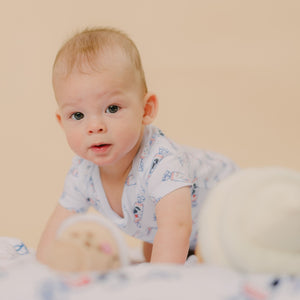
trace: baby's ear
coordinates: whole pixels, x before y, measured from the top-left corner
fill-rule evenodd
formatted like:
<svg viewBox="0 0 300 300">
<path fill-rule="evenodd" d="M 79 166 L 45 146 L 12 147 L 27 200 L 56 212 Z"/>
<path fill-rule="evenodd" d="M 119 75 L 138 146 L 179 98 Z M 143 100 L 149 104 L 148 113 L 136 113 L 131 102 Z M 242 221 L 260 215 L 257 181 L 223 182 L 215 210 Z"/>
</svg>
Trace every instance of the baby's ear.
<svg viewBox="0 0 300 300">
<path fill-rule="evenodd" d="M 55 114 L 56 118 L 56 119 L 61 127 L 62 127 L 62 123 L 61 116 L 58 110 L 57 110 Z"/>
<path fill-rule="evenodd" d="M 146 125 L 152 123 L 156 116 L 158 111 L 158 102 L 157 98 L 155 94 L 148 93 L 145 95 L 144 102 L 144 107 L 143 124 Z"/>
</svg>

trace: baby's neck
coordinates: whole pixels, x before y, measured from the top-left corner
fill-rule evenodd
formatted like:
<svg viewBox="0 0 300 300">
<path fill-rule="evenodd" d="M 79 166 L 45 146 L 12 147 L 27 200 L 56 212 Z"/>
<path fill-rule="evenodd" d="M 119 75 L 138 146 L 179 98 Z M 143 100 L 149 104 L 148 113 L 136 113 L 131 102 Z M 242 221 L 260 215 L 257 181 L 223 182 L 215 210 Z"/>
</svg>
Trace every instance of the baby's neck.
<svg viewBox="0 0 300 300">
<path fill-rule="evenodd" d="M 132 167 L 132 163 L 130 163 L 130 164 L 126 166 L 100 167 L 99 168 L 100 175 L 102 180 L 114 182 L 125 182 L 126 179 Z"/>
<path fill-rule="evenodd" d="M 112 210 L 121 217 L 123 218 L 122 203 L 122 198 L 125 182 L 129 173 L 131 169 L 131 166 L 122 172 L 121 173 L 119 169 L 118 172 L 112 171 L 111 172 L 100 168 L 99 169 L 101 180 L 102 186 L 104 190 L 106 197 L 107 200 Z"/>
</svg>

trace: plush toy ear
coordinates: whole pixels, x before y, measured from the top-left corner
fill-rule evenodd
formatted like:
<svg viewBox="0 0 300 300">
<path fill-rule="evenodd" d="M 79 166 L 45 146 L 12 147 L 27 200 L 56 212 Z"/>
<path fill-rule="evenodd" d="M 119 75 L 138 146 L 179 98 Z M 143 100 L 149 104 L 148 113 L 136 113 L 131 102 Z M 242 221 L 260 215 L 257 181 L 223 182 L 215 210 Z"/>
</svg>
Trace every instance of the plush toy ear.
<svg viewBox="0 0 300 300">
<path fill-rule="evenodd" d="M 144 107 L 143 124 L 146 125 L 152 123 L 156 116 L 158 111 L 158 102 L 157 98 L 155 94 L 147 93 L 144 99 Z"/>
</svg>

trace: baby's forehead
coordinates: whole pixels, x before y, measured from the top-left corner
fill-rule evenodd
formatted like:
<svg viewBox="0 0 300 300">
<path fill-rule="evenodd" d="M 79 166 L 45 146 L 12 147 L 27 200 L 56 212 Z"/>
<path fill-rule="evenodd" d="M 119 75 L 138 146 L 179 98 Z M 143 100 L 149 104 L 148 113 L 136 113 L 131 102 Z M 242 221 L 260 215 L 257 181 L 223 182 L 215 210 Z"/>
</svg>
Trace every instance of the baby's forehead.
<svg viewBox="0 0 300 300">
<path fill-rule="evenodd" d="M 128 57 L 121 53 L 108 52 L 104 54 L 99 54 L 88 60 L 85 56 L 78 59 L 71 69 L 67 70 L 66 62 L 62 61 L 57 63 L 57 68 L 53 73 L 53 86 L 56 98 L 60 92 L 71 87 L 75 88 L 74 84 L 80 80 L 92 80 L 91 83 L 98 79 L 100 84 L 101 80 L 112 82 L 119 88 L 135 87 L 138 93 L 144 94 L 145 90 L 144 83 L 137 68 L 131 63 Z"/>
<path fill-rule="evenodd" d="M 95 72 L 102 72 L 113 69 L 123 71 L 137 71 L 136 67 L 134 63 L 126 52 L 119 48 L 112 48 L 103 50 L 92 53 L 77 53 L 71 57 L 66 53 L 62 54 L 60 58 L 56 62 L 53 68 L 53 76 L 67 76 L 74 72 L 80 72 L 84 73 Z"/>
</svg>

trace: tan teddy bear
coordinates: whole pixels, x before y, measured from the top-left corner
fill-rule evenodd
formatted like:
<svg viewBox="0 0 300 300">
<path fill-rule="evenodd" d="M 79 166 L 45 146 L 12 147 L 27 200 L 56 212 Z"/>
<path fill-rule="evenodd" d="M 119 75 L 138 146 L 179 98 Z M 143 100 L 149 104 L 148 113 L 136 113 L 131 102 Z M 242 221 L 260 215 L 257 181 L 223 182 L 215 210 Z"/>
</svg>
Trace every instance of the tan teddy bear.
<svg viewBox="0 0 300 300">
<path fill-rule="evenodd" d="M 119 230 L 108 220 L 98 215 L 89 214 L 77 215 L 69 218 L 63 223 L 51 248 L 47 264 L 52 268 L 59 271 L 68 272 L 99 271 L 108 271 L 128 265 L 129 259 L 128 260 L 127 246 Z"/>
</svg>

